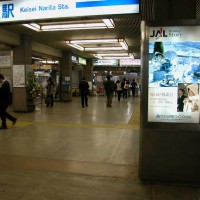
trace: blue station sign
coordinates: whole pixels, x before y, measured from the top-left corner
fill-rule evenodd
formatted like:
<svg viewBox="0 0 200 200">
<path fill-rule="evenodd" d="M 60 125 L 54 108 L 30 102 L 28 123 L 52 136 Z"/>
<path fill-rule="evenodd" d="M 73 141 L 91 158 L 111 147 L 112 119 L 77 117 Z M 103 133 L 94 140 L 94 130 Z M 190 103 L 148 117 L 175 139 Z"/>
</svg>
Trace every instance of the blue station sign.
<svg viewBox="0 0 200 200">
<path fill-rule="evenodd" d="M 128 14 L 139 13 L 139 0 L 80 0 L 50 0 L 52 1 L 46 0 L 15 0 L 7 1 L 2 0 L 4 1 L 0 1 L 0 23 L 7 22 L 23 21 L 34 20 L 49 19 L 62 18 L 73 17 L 94 16 L 109 15 L 124 14 Z"/>
</svg>

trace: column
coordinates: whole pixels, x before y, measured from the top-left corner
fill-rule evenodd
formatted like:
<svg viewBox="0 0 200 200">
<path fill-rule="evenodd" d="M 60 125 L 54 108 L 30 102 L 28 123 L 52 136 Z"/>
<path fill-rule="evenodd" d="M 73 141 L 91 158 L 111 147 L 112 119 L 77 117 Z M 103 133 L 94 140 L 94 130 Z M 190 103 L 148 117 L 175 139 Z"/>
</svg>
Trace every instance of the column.
<svg viewBox="0 0 200 200">
<path fill-rule="evenodd" d="M 60 97 L 61 101 L 71 101 L 72 99 L 72 89 L 71 91 L 72 85 L 72 61 L 71 56 L 72 58 L 72 53 L 70 52 L 65 51 L 63 54 L 60 65 Z"/>
<path fill-rule="evenodd" d="M 90 88 L 90 95 L 94 95 L 93 86 L 92 82 L 93 84 L 93 70 L 92 59 L 88 59 L 87 61 L 87 65 L 85 66 L 83 66 L 83 75 L 86 79 L 87 81 L 91 83 L 89 90 Z"/>
<path fill-rule="evenodd" d="M 90 59 L 87 60 L 87 65 L 85 66 L 83 66 L 83 75 L 86 79 L 87 81 L 91 81 L 92 83 L 93 77 L 93 71 L 92 60 Z"/>
<path fill-rule="evenodd" d="M 26 35 L 21 35 L 21 42 L 20 46 L 17 46 L 13 47 L 13 65 L 15 65 L 15 67 L 24 67 L 24 74 L 21 75 L 24 76 L 24 80 L 26 80 L 26 72 L 28 67 L 29 69 L 29 71 L 33 69 L 31 67 L 32 63 L 32 59 L 31 58 L 32 54 L 31 37 Z M 15 85 L 13 85 L 13 110 L 16 112 L 25 112 L 30 111 L 27 100 L 27 94 L 25 86 L 15 87 Z M 33 108 L 32 106 L 31 111 Z M 15 76 L 14 73 L 13 76 Z"/>
</svg>

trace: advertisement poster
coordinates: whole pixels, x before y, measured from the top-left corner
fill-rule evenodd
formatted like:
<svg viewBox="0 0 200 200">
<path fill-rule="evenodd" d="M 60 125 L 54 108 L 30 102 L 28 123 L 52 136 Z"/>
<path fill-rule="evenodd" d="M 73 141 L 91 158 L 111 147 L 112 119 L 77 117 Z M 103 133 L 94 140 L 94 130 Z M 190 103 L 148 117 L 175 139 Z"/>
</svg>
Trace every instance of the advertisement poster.
<svg viewBox="0 0 200 200">
<path fill-rule="evenodd" d="M 198 34 L 200 31 L 200 26 L 192 26 L 188 27 L 184 26 L 185 27 L 150 27 L 149 42 L 149 64 L 148 95 L 148 122 L 153 122 L 187 123 L 200 123 L 200 57 L 200 35 Z"/>
<path fill-rule="evenodd" d="M 25 66 L 23 65 L 13 65 L 13 87 L 25 87 Z"/>
<path fill-rule="evenodd" d="M 4 68 L 7 67 L 11 67 L 12 60 L 11 51 L 0 51 L 0 67 Z"/>
</svg>

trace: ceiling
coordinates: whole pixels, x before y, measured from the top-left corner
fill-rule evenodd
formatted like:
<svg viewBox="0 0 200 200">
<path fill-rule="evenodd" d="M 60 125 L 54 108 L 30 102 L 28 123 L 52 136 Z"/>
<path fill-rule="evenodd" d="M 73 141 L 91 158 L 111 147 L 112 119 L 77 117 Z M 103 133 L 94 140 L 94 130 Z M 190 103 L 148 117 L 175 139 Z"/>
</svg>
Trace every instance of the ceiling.
<svg viewBox="0 0 200 200">
<path fill-rule="evenodd" d="M 135 58 L 140 58 L 140 30 L 141 16 L 138 14 L 134 14 L 132 15 L 128 15 L 109 17 L 113 19 L 115 27 L 110 29 L 102 29 L 72 30 L 52 31 L 42 32 L 38 32 L 28 28 L 20 24 L 6 25 L 1 24 L 1 28 L 17 33 L 31 36 L 33 41 L 55 48 L 64 51 L 72 51 L 76 55 L 81 56 L 85 58 L 94 58 L 93 53 L 103 53 L 102 51 L 100 52 L 94 51 L 96 52 L 85 52 L 78 50 L 65 44 L 65 40 L 96 39 L 100 39 L 123 38 L 128 45 L 128 50 L 121 52 L 128 52 L 133 53 Z M 57 22 L 47 21 L 45 22 L 37 22 L 41 25 L 46 25 L 51 24 Z M 98 20 L 98 18 L 87 18 L 88 21 Z M 82 22 L 87 19 L 80 19 L 76 19 Z M 37 55 L 37 52 L 33 52 L 33 54 Z M 64 23 L 63 19 L 60 23 Z M 68 23 L 71 20 L 67 19 Z M 98 46 L 102 44 L 96 44 Z M 75 19 L 72 20 L 75 21 Z"/>
</svg>

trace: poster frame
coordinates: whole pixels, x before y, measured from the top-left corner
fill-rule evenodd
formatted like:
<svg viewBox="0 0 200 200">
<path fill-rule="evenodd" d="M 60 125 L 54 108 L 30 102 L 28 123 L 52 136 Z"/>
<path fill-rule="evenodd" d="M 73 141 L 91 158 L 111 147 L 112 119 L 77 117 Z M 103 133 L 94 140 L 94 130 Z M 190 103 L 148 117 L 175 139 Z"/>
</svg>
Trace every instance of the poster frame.
<svg viewBox="0 0 200 200">
<path fill-rule="evenodd" d="M 145 22 L 144 20 L 141 24 L 141 39 L 142 43 L 141 48 L 141 61 L 142 83 L 141 102 L 140 107 L 141 113 L 140 117 L 141 123 L 141 129 L 149 128 L 154 129 L 166 129 L 187 130 L 191 130 L 200 131 L 200 123 L 189 123 L 167 122 L 149 122 L 148 119 L 148 108 L 149 84 L 148 80 L 149 72 L 149 33 L 150 35 L 149 29 L 152 27 L 166 27 L 177 26 L 175 27 L 182 26 L 200 26 L 200 20 L 177 20 L 175 21 L 151 21 Z"/>
</svg>

